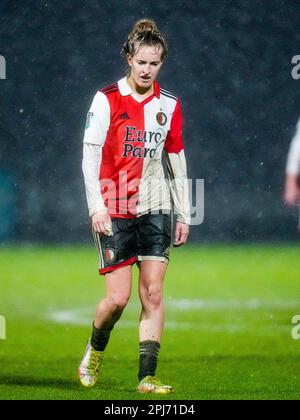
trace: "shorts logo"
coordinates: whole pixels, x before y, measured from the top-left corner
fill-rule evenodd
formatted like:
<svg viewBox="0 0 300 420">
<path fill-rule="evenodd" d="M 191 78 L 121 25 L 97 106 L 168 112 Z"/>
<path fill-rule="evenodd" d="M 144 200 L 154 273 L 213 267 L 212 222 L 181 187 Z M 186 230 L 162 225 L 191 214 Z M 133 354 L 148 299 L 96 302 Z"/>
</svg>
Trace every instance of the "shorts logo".
<svg viewBox="0 0 300 420">
<path fill-rule="evenodd" d="M 167 120 L 167 118 L 166 114 L 162 112 L 158 112 L 156 116 L 156 121 L 157 119 L 158 124 L 162 126 L 166 124 Z"/>
<path fill-rule="evenodd" d="M 104 257 L 106 261 L 106 262 L 111 263 L 115 260 L 115 254 L 113 250 L 109 248 L 108 248 L 105 250 Z"/>
</svg>

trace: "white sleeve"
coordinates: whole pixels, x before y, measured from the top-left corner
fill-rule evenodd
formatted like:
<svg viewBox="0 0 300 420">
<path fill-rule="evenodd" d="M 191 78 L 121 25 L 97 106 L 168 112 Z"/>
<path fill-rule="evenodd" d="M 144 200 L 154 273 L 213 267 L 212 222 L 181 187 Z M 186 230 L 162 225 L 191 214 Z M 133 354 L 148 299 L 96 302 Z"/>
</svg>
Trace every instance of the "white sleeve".
<svg viewBox="0 0 300 420">
<path fill-rule="evenodd" d="M 83 155 L 82 168 L 84 176 L 86 194 L 89 212 L 89 217 L 93 216 L 97 212 L 101 212 L 103 213 L 107 211 L 107 209 L 104 203 L 101 193 L 101 188 L 99 178 L 100 167 L 102 158 L 102 146 L 96 145 L 94 144 L 84 143 L 83 148 Z"/>
<path fill-rule="evenodd" d="M 178 153 L 166 153 L 167 160 L 167 164 L 168 172 L 170 180 L 170 188 L 172 197 L 174 204 L 175 213 L 177 214 L 177 221 L 188 224 L 190 224 L 191 220 L 190 212 L 189 193 L 188 187 L 187 172 L 186 162 L 184 150 L 182 150 Z"/>
<path fill-rule="evenodd" d="M 289 175 L 299 175 L 300 171 L 300 119 L 297 124 L 296 132 L 291 142 L 290 148 L 289 150 L 286 168 L 286 173 Z"/>
<path fill-rule="evenodd" d="M 84 143 L 88 143 L 95 144 L 101 146 L 104 144 L 109 127 L 110 123 L 110 108 L 108 100 L 106 96 L 101 92 L 97 92 L 94 98 L 91 106 L 89 111 L 87 115 L 85 131 L 84 138 Z"/>
</svg>

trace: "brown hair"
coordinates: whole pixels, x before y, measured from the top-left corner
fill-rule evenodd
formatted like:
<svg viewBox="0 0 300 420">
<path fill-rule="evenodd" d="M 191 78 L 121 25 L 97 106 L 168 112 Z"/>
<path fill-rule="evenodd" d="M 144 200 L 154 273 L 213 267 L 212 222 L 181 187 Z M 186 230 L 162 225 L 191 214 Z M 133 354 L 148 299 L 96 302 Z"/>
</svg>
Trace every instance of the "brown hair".
<svg viewBox="0 0 300 420">
<path fill-rule="evenodd" d="M 128 36 L 126 41 L 123 46 L 121 53 L 122 55 L 129 56 L 127 55 L 133 56 L 143 46 L 150 46 L 161 45 L 163 49 L 161 58 L 163 62 L 168 50 L 167 44 L 163 36 L 158 29 L 155 22 L 150 19 L 142 19 L 136 22 Z"/>
</svg>

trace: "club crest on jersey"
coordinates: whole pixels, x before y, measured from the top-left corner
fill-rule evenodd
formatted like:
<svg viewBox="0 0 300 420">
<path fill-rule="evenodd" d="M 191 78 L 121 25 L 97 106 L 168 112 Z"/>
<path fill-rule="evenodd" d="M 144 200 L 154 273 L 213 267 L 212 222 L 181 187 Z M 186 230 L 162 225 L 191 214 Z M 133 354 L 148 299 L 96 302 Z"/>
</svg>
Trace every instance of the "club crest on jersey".
<svg viewBox="0 0 300 420">
<path fill-rule="evenodd" d="M 163 112 L 158 112 L 156 115 L 156 119 L 158 123 L 158 124 L 162 126 L 166 124 L 167 120 L 167 117 L 165 113 Z"/>
<path fill-rule="evenodd" d="M 111 263 L 115 260 L 115 253 L 113 249 L 109 248 L 107 248 L 104 253 L 104 257 L 106 261 L 106 262 Z"/>
</svg>

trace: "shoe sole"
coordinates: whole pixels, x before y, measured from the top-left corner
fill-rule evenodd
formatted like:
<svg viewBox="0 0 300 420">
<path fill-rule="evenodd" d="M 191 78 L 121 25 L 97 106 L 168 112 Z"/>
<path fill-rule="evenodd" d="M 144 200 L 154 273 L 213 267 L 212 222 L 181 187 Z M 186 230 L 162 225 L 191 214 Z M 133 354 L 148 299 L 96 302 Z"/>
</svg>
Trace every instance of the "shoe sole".
<svg viewBox="0 0 300 420">
<path fill-rule="evenodd" d="M 162 394 L 166 394 L 173 393 L 175 390 L 173 388 L 169 389 L 163 389 L 163 388 L 159 390 L 151 389 L 150 389 L 146 387 L 139 387 L 135 390 L 140 393 L 149 393 Z"/>
<path fill-rule="evenodd" d="M 84 380 L 79 371 L 78 369 L 78 374 L 79 380 L 82 386 L 86 387 L 87 388 L 92 388 L 94 385 L 95 387 L 96 381 L 95 382 L 91 384 L 85 381 Z"/>
</svg>

